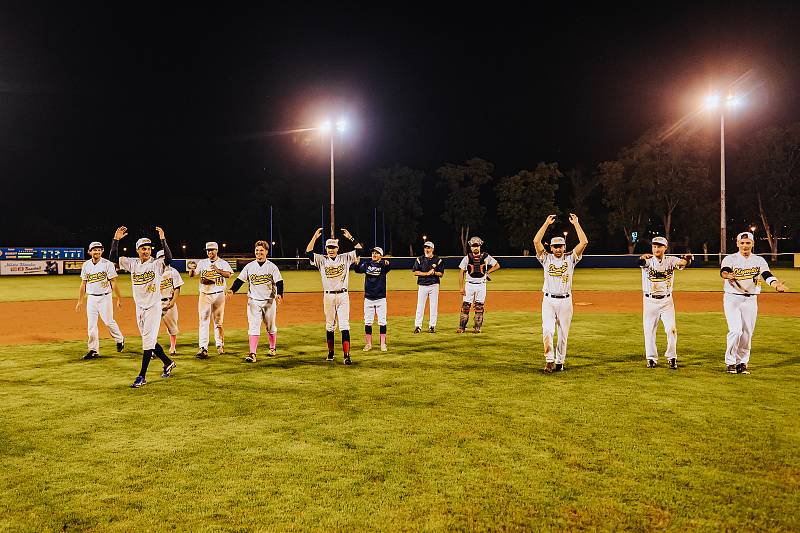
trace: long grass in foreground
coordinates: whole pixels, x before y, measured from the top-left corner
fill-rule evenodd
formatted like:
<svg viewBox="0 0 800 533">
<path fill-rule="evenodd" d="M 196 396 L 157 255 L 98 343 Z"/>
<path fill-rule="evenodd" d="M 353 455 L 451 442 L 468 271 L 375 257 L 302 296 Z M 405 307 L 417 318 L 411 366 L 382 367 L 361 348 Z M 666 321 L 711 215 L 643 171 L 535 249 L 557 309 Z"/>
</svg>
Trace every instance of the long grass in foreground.
<svg viewBox="0 0 800 533">
<path fill-rule="evenodd" d="M 133 338 L 126 353 L 83 362 L 84 343 L 4 347 L 0 363 L 0 457 L 3 467 L 0 495 L 0 529 L 23 530 L 243 529 L 298 530 L 590 529 L 797 530 L 800 526 L 800 457 L 798 319 L 761 316 L 757 326 L 749 377 L 722 372 L 725 326 L 721 313 L 678 315 L 680 370 L 645 369 L 640 315 L 580 315 L 574 318 L 566 373 L 543 376 L 538 316 L 528 313 L 489 313 L 483 335 L 455 335 L 448 326 L 458 319 L 450 314 L 439 318 L 440 333 L 413 335 L 411 318 L 390 321 L 390 352 L 361 352 L 361 324 L 353 323 L 354 366 L 343 367 L 339 345 L 335 364 L 326 364 L 322 326 L 291 327 L 279 332 L 279 356 L 250 366 L 239 361 L 247 349 L 245 332 L 229 332 L 226 355 L 196 361 L 191 336 L 185 336 L 174 377 L 163 381 L 155 360 L 144 389 L 129 389 L 140 363 Z"/>
</svg>

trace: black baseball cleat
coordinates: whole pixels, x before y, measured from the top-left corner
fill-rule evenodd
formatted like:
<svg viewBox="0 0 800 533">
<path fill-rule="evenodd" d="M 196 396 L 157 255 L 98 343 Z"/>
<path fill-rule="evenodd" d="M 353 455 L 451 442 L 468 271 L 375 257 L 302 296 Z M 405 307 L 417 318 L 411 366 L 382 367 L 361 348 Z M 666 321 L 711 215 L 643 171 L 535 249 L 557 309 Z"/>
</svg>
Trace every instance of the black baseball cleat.
<svg viewBox="0 0 800 533">
<path fill-rule="evenodd" d="M 334 361 L 334 352 L 329 352 L 326 358 L 326 361 L 330 362 Z"/>
<path fill-rule="evenodd" d="M 209 358 L 207 349 L 203 348 L 198 351 L 195 357 L 199 359 L 205 359 Z"/>
<path fill-rule="evenodd" d="M 122 352 L 124 349 L 124 342 L 125 341 L 116 343 L 116 346 L 117 352 Z"/>
<path fill-rule="evenodd" d="M 84 360 L 88 360 L 91 359 L 96 358 L 100 355 L 95 351 L 93 350 L 89 350 L 83 357 Z"/>
<path fill-rule="evenodd" d="M 562 372 L 564 371 L 564 367 L 563 363 L 556 363 L 553 369 L 553 372 Z"/>
<path fill-rule="evenodd" d="M 732 374 L 736 374 L 737 372 L 737 366 L 735 365 L 727 365 L 726 368 L 726 372 Z"/>
<path fill-rule="evenodd" d="M 419 327 L 415 327 L 414 331 L 413 332 L 414 334 L 418 334 L 421 333 L 421 328 Z"/>
<path fill-rule="evenodd" d="M 245 357 L 244 361 L 250 363 L 254 363 L 257 361 L 257 357 L 255 353 L 251 353 L 246 357 Z"/>
<path fill-rule="evenodd" d="M 172 372 L 176 366 L 176 363 L 173 361 L 163 367 L 163 371 L 161 377 L 163 378 L 167 378 L 171 377 Z"/>
<path fill-rule="evenodd" d="M 350 354 L 345 354 L 344 357 L 344 364 L 347 365 L 351 365 L 352 363 L 350 356 Z"/>
<path fill-rule="evenodd" d="M 139 388 L 147 384 L 146 380 L 143 376 L 139 375 L 140 376 L 137 376 L 134 382 L 131 386 L 131 388 Z"/>
<path fill-rule="evenodd" d="M 650 359 L 648 359 L 647 362 L 647 368 L 656 368 L 657 366 L 657 364 L 656 360 Z"/>
<path fill-rule="evenodd" d="M 434 326 L 430 326 L 428 332 L 431 333 L 435 333 L 436 331 Z"/>
<path fill-rule="evenodd" d="M 668 360 L 669 365 L 669 369 L 673 370 L 677 370 L 678 369 L 677 360 L 676 358 L 672 358 Z"/>
<path fill-rule="evenodd" d="M 555 366 L 553 362 L 546 362 L 546 365 L 544 369 L 543 368 L 543 373 L 548 374 L 552 373 L 554 370 Z"/>
<path fill-rule="evenodd" d="M 748 367 L 745 363 L 740 363 L 736 365 L 736 373 L 739 374 L 750 374 Z"/>
</svg>

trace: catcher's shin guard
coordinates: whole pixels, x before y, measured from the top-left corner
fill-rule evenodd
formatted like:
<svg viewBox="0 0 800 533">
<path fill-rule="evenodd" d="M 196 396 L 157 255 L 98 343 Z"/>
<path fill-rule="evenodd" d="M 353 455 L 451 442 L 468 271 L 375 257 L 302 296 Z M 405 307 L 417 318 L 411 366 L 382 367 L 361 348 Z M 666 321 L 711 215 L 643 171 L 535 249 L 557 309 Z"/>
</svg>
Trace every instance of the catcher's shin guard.
<svg viewBox="0 0 800 533">
<path fill-rule="evenodd" d="M 460 318 L 459 329 L 465 329 L 467 324 L 471 307 L 471 302 L 462 302 L 462 306 L 460 314 Z"/>
<path fill-rule="evenodd" d="M 476 329 L 480 330 L 482 326 L 484 317 L 484 303 L 480 302 L 475 302 L 474 326 Z"/>
</svg>

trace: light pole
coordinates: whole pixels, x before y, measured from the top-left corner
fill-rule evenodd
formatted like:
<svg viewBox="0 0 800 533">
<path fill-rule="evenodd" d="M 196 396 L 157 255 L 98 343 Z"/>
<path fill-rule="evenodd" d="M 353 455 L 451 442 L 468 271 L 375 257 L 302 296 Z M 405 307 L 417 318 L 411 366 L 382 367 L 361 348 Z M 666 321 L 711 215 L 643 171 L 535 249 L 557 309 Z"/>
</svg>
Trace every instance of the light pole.
<svg viewBox="0 0 800 533">
<path fill-rule="evenodd" d="M 334 160 L 334 141 L 335 133 L 333 130 L 333 124 L 328 120 L 321 125 L 319 129 L 324 133 L 328 133 L 330 136 L 330 238 L 335 238 L 335 231 L 334 208 L 335 202 L 334 189 L 335 191 L 334 182 L 335 171 Z M 344 132 L 347 126 L 345 119 L 338 119 L 335 124 L 335 130 L 339 132 Z"/>
<path fill-rule="evenodd" d="M 720 262 L 726 253 L 727 232 L 726 221 L 725 166 L 725 107 L 733 109 L 741 103 L 741 100 L 731 93 L 726 98 L 724 107 L 720 105 L 720 99 L 719 95 L 711 95 L 706 98 L 706 108 L 710 110 L 719 109 L 720 115 Z"/>
</svg>

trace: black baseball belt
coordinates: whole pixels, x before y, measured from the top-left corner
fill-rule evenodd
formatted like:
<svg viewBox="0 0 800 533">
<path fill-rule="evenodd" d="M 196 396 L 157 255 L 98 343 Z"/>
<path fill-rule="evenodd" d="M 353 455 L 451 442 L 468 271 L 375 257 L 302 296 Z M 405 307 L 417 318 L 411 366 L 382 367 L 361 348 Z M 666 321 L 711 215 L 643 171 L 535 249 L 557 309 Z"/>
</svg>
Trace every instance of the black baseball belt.
<svg viewBox="0 0 800 533">
<path fill-rule="evenodd" d="M 339 289 L 341 290 L 331 291 L 325 291 L 326 294 L 335 294 L 346 293 L 347 291 L 347 289 Z"/>
<path fill-rule="evenodd" d="M 87 295 L 92 296 L 101 297 L 99 296 L 104 296 L 112 293 L 110 292 L 106 292 L 108 293 L 98 294 L 87 293 Z"/>
<path fill-rule="evenodd" d="M 552 298 L 558 299 L 562 299 L 570 297 L 570 294 L 557 295 L 555 294 L 544 293 L 545 296 Z"/>
<path fill-rule="evenodd" d="M 746 293 L 726 293 L 745 297 L 749 297 L 756 296 L 756 294 Z"/>
<path fill-rule="evenodd" d="M 661 295 L 655 294 L 651 294 L 645 293 L 644 296 L 647 297 L 654 299 L 663 299 L 671 296 L 671 294 Z"/>
</svg>

